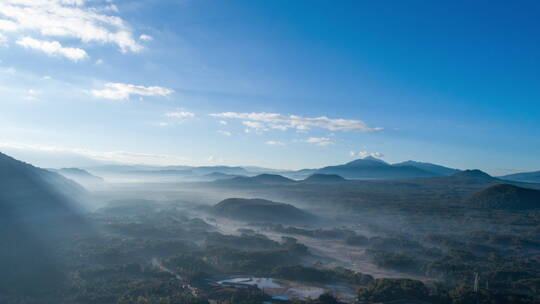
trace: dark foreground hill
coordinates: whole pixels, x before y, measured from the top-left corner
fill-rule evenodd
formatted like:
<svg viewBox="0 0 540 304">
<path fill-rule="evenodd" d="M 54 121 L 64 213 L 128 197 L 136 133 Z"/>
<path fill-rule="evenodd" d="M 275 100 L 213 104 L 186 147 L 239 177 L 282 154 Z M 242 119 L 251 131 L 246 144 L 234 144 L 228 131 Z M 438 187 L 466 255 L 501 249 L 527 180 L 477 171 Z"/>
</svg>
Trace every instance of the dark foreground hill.
<svg viewBox="0 0 540 304">
<path fill-rule="evenodd" d="M 80 213 L 83 207 L 82 201 L 86 198 L 87 194 L 83 188 L 74 182 L 56 173 L 27 164 L 0 153 L 0 267 L 2 274 L 0 278 L 0 295 L 15 291 L 28 295 L 56 286 L 63 279 L 60 273 L 61 266 L 58 262 L 58 251 L 62 244 L 74 233 L 87 231 L 88 227 Z"/>
<path fill-rule="evenodd" d="M 538 190 L 524 188 L 508 184 L 497 184 L 499 185 L 492 186 L 477 193 L 470 197 L 467 201 L 470 206 L 480 208 L 512 210 L 517 210 L 540 209 L 540 191 Z"/>
<path fill-rule="evenodd" d="M 57 173 L 48 171 L 17 160 L 4 154 L 0 153 L 0 218 L 7 220 L 44 219 L 47 215 L 56 216 L 64 214 L 70 215 L 78 211 L 83 208 L 82 201 L 86 198 L 87 194 L 86 190 L 78 184 L 64 177 Z"/>
<path fill-rule="evenodd" d="M 304 222 L 310 219 L 311 215 L 289 204 L 275 202 L 262 199 L 229 198 L 222 201 L 213 207 L 213 212 L 217 215 L 234 219 L 259 222 L 279 222 L 283 223 Z"/>
</svg>

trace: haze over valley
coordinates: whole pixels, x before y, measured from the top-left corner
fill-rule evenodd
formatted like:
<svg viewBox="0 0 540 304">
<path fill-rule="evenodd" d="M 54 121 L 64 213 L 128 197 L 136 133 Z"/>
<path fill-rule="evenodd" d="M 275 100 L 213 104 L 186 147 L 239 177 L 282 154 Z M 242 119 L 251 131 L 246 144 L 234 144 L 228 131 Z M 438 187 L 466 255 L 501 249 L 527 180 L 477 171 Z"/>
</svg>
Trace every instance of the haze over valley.
<svg viewBox="0 0 540 304">
<path fill-rule="evenodd" d="M 513 1 L 239 0 L 0 0 L 0 304 L 540 304 L 540 76 L 540 1 Z"/>
<path fill-rule="evenodd" d="M 539 217 L 540 207 L 540 185 L 493 177 L 479 170 L 455 170 L 424 163 L 410 162 L 406 165 L 390 165 L 370 156 L 347 164 L 316 169 L 280 172 L 271 170 L 221 166 L 175 168 L 114 166 L 90 168 L 40 169 L 0 153 L 0 166 L 3 171 L 1 196 L 4 250 L 0 259 L 4 272 L 0 292 L 6 303 L 64 301 L 78 303 L 136 303 L 164 301 L 204 302 L 214 300 L 268 301 L 273 296 L 281 296 L 297 302 L 325 301 L 326 295 L 341 302 L 402 300 L 406 299 L 434 303 L 462 303 L 460 299 L 479 298 L 483 301 L 515 301 L 528 304 L 537 301 L 538 255 L 540 251 Z M 477 274 L 485 287 L 475 292 L 474 281 Z M 357 179 L 346 179 L 335 171 L 344 172 Z"/>
</svg>

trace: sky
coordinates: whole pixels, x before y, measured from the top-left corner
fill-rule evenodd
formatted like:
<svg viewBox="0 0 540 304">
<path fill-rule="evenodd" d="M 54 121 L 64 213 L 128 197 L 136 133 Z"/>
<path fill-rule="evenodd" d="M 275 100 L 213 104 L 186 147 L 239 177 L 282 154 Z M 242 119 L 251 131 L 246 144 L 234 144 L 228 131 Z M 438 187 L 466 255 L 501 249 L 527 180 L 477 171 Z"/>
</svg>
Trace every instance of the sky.
<svg viewBox="0 0 540 304">
<path fill-rule="evenodd" d="M 167 165 L 252 165 L 284 169 L 313 168 L 347 162 L 359 157 L 374 156 L 393 163 L 412 159 L 458 168 L 478 168 L 495 175 L 540 169 L 540 1 L 407 1 L 167 0 L 1 0 L 0 5 L 0 151 L 43 167 L 84 166 L 103 163 Z"/>
</svg>

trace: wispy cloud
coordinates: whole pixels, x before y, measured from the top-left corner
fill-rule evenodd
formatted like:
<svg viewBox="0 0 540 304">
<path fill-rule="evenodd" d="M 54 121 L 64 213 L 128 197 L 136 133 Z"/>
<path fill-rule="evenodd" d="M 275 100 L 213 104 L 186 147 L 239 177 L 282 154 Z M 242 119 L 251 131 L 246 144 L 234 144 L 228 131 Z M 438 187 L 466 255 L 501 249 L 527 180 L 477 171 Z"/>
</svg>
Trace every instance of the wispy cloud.
<svg viewBox="0 0 540 304">
<path fill-rule="evenodd" d="M 210 116 L 225 119 L 236 119 L 243 120 L 243 124 L 250 128 L 260 131 L 267 131 L 272 129 L 277 130 L 283 130 L 294 129 L 301 132 L 315 127 L 335 131 L 356 131 L 369 132 L 382 130 L 382 128 L 372 128 L 362 121 L 358 120 L 344 119 L 332 119 L 325 116 L 315 117 L 305 117 L 294 115 L 284 115 L 276 113 L 246 113 L 224 112 L 220 113 L 209 114 Z"/>
<path fill-rule="evenodd" d="M 35 39 L 27 36 L 15 41 L 18 45 L 43 52 L 51 56 L 62 56 L 74 61 L 76 61 L 87 58 L 88 56 L 85 50 L 79 48 L 63 47 L 61 43 L 57 41 L 48 41 Z"/>
<path fill-rule="evenodd" d="M 304 142 L 314 144 L 321 146 L 325 146 L 332 145 L 335 143 L 329 138 L 325 137 L 311 137 L 305 140 L 304 141 Z"/>
<path fill-rule="evenodd" d="M 277 146 L 283 146 L 286 144 L 284 143 L 279 141 L 275 141 L 271 140 L 270 141 L 266 141 L 265 143 L 266 145 Z"/>
<path fill-rule="evenodd" d="M 131 29 L 122 18 L 106 14 L 106 12 L 114 12 L 118 10 L 112 9 L 110 4 L 104 7 L 96 6 L 93 1 L 75 0 L 2 0 L 0 4 L 0 32 L 22 33 L 34 32 L 46 37 L 57 37 L 77 39 L 84 43 L 93 42 L 114 44 L 123 52 L 138 52 L 144 48 L 135 40 Z"/>
<path fill-rule="evenodd" d="M 91 90 L 91 94 L 95 97 L 100 98 L 117 100 L 128 99 L 131 95 L 150 96 L 167 96 L 175 92 L 171 89 L 157 86 L 149 86 L 149 87 L 137 85 L 120 83 L 106 83 L 104 89 L 98 90 Z"/>
<path fill-rule="evenodd" d="M 352 157 L 356 157 L 363 158 L 370 157 L 381 158 L 385 156 L 382 153 L 378 152 L 373 152 L 361 151 L 357 152 L 353 151 L 350 151 L 350 156 Z"/>
<path fill-rule="evenodd" d="M 168 112 L 163 115 L 170 118 L 174 118 L 183 119 L 195 117 L 195 114 L 191 112 L 187 111 L 177 111 L 173 112 Z"/>
</svg>

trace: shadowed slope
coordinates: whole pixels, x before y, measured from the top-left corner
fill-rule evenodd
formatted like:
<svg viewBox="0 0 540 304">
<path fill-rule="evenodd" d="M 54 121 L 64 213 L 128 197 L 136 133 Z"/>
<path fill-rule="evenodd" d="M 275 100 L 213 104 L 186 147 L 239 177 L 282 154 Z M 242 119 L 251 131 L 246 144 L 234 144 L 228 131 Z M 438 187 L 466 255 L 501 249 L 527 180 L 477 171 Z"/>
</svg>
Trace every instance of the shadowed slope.
<svg viewBox="0 0 540 304">
<path fill-rule="evenodd" d="M 14 159 L 0 152 L 0 268 L 2 272 L 0 279 L 0 294 L 7 294 L 16 290 L 20 293 L 27 294 L 40 294 L 47 291 L 49 287 L 60 286 L 63 278 L 62 267 L 58 254 L 58 250 L 74 233 L 85 231 L 89 228 L 81 213 L 83 209 L 82 201 L 87 195 L 86 191 L 77 184 L 53 172 L 38 168 Z"/>
</svg>

